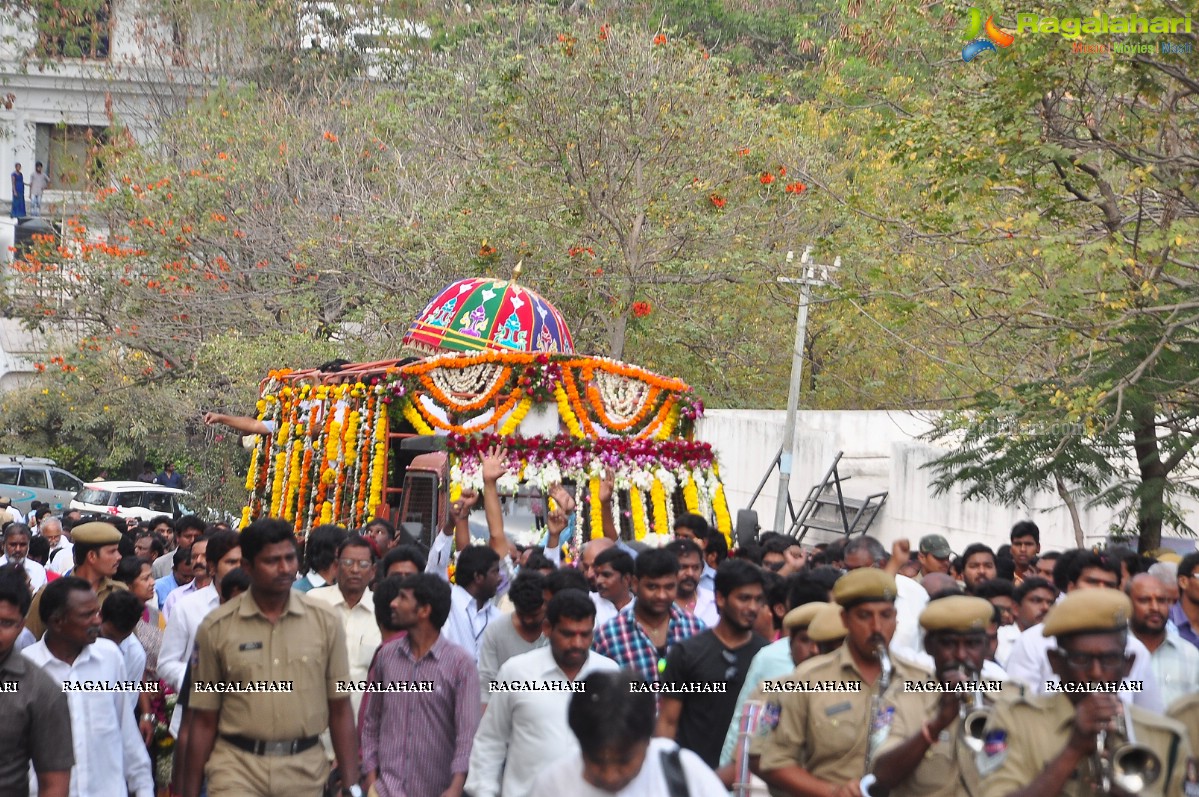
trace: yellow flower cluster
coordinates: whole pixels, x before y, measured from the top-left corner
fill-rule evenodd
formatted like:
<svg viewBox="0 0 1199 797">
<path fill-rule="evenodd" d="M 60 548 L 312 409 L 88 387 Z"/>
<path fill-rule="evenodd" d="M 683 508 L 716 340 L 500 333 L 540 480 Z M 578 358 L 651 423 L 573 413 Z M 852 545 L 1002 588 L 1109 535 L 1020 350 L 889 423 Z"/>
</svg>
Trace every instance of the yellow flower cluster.
<svg viewBox="0 0 1199 797">
<path fill-rule="evenodd" d="M 600 478 L 597 476 L 592 476 L 589 481 L 590 505 L 591 539 L 597 539 L 603 537 L 603 510 L 600 499 Z"/>
<path fill-rule="evenodd" d="M 644 539 L 648 531 L 647 526 L 646 512 L 643 493 L 639 488 L 632 486 L 629 492 L 631 516 L 635 539 L 639 541 Z"/>
</svg>

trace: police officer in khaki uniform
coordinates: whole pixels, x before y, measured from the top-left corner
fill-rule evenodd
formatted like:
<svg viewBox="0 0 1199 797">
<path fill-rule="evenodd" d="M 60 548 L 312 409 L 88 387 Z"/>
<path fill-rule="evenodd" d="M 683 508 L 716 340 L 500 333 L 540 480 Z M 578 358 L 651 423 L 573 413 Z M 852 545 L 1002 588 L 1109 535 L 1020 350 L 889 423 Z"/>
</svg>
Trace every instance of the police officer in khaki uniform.
<svg viewBox="0 0 1199 797">
<path fill-rule="evenodd" d="M 930 685 L 934 690 L 943 684 L 950 689 L 929 702 L 929 714 L 923 717 L 907 713 L 898 715 L 887 740 L 880 749 L 874 771 L 879 787 L 890 790 L 891 797 L 978 797 L 981 790 L 974 750 L 969 746 L 962 716 L 963 707 L 972 712 L 976 694 L 981 696 L 985 708 L 1001 698 L 1002 692 L 981 690 L 980 675 L 988 650 L 988 629 L 994 610 L 990 602 L 981 598 L 959 595 L 931 601 L 918 619 L 925 632 L 925 648 L 935 662 L 936 680 Z M 1017 684 L 1006 684 L 1002 687 L 1014 696 L 1023 692 Z M 953 692 L 953 684 L 962 684 L 961 688 L 976 687 L 976 692 Z M 930 688 L 928 683 L 916 688 Z"/>
<path fill-rule="evenodd" d="M 819 654 L 829 654 L 839 649 L 843 644 L 848 632 L 842 619 L 843 613 L 841 607 L 835 603 L 821 604 L 808 628 L 808 638 L 815 643 Z"/>
<path fill-rule="evenodd" d="M 72 529 L 71 538 L 74 545 L 73 553 L 75 566 L 70 574 L 88 581 L 94 590 L 101 606 L 112 591 L 127 589 L 126 585 L 112 578 L 121 560 L 119 545 L 123 534 L 114 526 L 102 520 L 78 525 Z M 43 588 L 34 597 L 27 618 L 26 627 L 40 640 L 46 630 L 38 614 Z"/>
<path fill-rule="evenodd" d="M 343 782 L 350 785 L 343 794 L 361 797 L 357 744 L 349 694 L 337 691 L 337 682 L 350 680 L 343 624 L 327 606 L 293 589 L 297 568 L 296 543 L 289 522 L 261 518 L 241 532 L 242 562 L 252 581 L 250 591 L 214 609 L 199 628 L 193 658 L 190 706 L 193 712 L 183 783 L 183 797 L 199 797 L 202 774 L 207 776 L 210 797 L 321 797 L 328 774 L 328 763 L 318 736 L 328 727 Z"/>
<path fill-rule="evenodd" d="M 999 702 L 986 725 L 984 750 L 979 765 L 982 776 L 982 797 L 1041 797 L 1046 794 L 1085 797 L 1104 794 L 1127 795 L 1131 791 L 1146 797 L 1181 794 L 1187 745 L 1186 731 L 1179 723 L 1134 706 L 1124 707 L 1115 691 L 1094 691 L 1119 687 L 1129 673 L 1133 658 L 1125 652 L 1128 619 L 1133 609 L 1127 595 L 1116 590 L 1087 590 L 1071 592 L 1047 614 L 1042 633 L 1056 637 L 1057 649 L 1048 651 L 1052 668 L 1061 680 L 1063 692 L 1050 692 L 1040 697 L 1030 694 L 1010 702 Z M 1110 751 L 1126 743 L 1118 714 L 1130 717 L 1137 742 L 1153 752 L 1160 768 L 1152 783 L 1128 784 L 1128 791 L 1114 781 L 1106 793 L 1101 785 L 1105 779 L 1104 751 L 1096 747 L 1100 732 L 1106 733 L 1106 748 Z"/>
<path fill-rule="evenodd" d="M 927 680 L 932 674 L 918 666 L 891 656 L 894 671 L 877 716 L 870 716 L 882 670 L 878 647 L 888 645 L 896 630 L 896 584 L 892 576 L 878 569 L 862 568 L 842 576 L 834 585 L 833 598 L 841 608 L 843 624 L 848 631 L 845 644 L 836 652 L 818 656 L 800 665 L 780 686 L 786 691 L 778 696 L 778 718 L 764 711 L 764 722 L 776 725 L 750 747 L 759 757 L 756 773 L 774 790 L 789 795 L 833 795 L 837 797 L 859 797 L 859 782 L 865 773 L 868 744 L 876 746 L 886 735 L 898 711 L 916 711 L 923 717 L 923 696 L 914 701 L 902 691 L 904 680 Z M 852 689 L 858 691 L 815 691 L 831 685 L 835 689 Z"/>
</svg>

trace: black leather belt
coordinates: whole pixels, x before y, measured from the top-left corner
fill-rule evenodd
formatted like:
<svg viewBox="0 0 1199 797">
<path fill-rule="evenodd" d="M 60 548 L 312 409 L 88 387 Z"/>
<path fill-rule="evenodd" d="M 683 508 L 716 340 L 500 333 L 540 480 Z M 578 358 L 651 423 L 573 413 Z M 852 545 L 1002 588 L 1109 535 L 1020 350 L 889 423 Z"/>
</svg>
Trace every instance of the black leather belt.
<svg viewBox="0 0 1199 797">
<path fill-rule="evenodd" d="M 243 751 L 260 756 L 286 756 L 299 754 L 313 747 L 319 743 L 318 736 L 290 740 L 274 741 L 268 741 L 256 740 L 236 734 L 220 734 L 221 738 Z"/>
</svg>

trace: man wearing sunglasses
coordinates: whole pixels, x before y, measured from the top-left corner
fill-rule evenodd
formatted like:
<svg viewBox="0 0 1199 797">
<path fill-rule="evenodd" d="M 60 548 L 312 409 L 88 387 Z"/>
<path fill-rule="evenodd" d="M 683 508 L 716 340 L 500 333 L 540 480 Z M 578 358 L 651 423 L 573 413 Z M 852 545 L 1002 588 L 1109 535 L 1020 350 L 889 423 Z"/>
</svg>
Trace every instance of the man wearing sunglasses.
<svg viewBox="0 0 1199 797">
<path fill-rule="evenodd" d="M 1060 679 L 1051 693 L 1038 697 L 1030 694 L 996 706 L 984 729 L 984 749 L 979 761 L 983 797 L 1029 797 L 1053 794 L 1077 795 L 1103 792 L 1097 785 L 1104 780 L 1111 781 L 1110 794 L 1171 795 L 1181 794 L 1187 743 L 1185 729 L 1179 723 L 1121 702 L 1117 693 L 1137 688 L 1138 682 L 1128 680 L 1134 657 L 1125 651 L 1132 601 L 1115 589 L 1073 591 L 1050 611 L 1040 633 L 1056 640 L 1056 648 L 1047 652 L 1053 671 Z M 1129 725 L 1137 742 L 1158 758 L 1156 763 L 1144 759 L 1130 763 L 1144 775 L 1142 783 L 1121 785 L 1114 767 L 1103 767 L 1104 750 L 1099 746 L 1102 739 L 1108 752 L 1130 742 Z"/>
</svg>

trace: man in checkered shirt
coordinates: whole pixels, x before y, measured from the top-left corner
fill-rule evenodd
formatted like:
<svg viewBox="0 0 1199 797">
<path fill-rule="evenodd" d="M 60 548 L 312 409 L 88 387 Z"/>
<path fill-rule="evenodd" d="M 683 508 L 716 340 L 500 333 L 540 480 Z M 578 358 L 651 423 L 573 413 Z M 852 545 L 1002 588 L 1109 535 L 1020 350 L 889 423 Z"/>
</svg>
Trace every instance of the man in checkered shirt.
<svg viewBox="0 0 1199 797">
<path fill-rule="evenodd" d="M 653 549 L 640 554 L 636 560 L 634 585 L 635 601 L 597 631 L 592 647 L 597 652 L 614 660 L 624 668 L 630 669 L 649 682 L 658 682 L 670 647 L 704 630 L 703 622 L 675 606 L 679 567 L 676 555 L 664 549 Z"/>
</svg>

